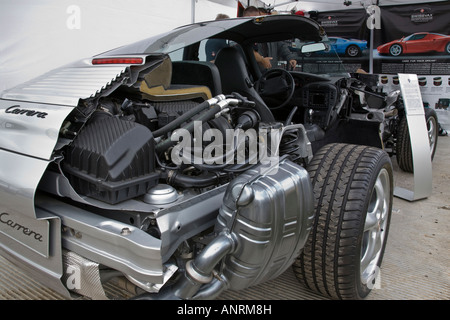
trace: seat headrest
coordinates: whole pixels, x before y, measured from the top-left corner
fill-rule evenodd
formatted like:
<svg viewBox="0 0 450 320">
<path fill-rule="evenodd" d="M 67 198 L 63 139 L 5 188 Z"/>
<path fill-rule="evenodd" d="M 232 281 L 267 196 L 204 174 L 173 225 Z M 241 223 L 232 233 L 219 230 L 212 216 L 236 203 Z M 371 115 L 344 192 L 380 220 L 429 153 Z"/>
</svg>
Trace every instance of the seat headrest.
<svg viewBox="0 0 450 320">
<path fill-rule="evenodd" d="M 243 55 L 243 54 L 238 48 L 234 47 L 225 47 L 220 50 L 217 55 L 215 61 L 215 63 L 220 70 L 225 69 L 229 66 L 233 65 L 236 67 L 240 70 L 245 71 L 246 69 L 245 61 Z"/>
</svg>

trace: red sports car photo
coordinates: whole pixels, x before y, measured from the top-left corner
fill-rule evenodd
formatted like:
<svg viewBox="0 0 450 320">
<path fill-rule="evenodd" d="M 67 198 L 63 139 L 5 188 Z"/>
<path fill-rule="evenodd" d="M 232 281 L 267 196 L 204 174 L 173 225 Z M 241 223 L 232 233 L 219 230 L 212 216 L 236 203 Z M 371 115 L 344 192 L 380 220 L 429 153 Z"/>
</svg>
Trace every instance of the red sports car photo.
<svg viewBox="0 0 450 320">
<path fill-rule="evenodd" d="M 377 48 L 379 54 L 388 54 L 392 56 L 399 56 L 403 54 L 423 53 L 432 52 L 436 52 L 450 54 L 450 36 L 436 33 L 422 32 L 418 33 L 415 33 L 397 40 L 392 41 L 388 43 L 382 45 Z"/>
</svg>

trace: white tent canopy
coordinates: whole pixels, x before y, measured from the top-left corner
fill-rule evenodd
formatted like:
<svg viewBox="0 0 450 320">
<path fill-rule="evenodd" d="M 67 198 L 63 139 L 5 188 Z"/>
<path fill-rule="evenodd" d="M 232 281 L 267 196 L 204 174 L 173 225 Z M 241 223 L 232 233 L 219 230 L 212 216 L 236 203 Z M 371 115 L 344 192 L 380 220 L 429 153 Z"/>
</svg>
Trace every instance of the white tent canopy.
<svg viewBox="0 0 450 320">
<path fill-rule="evenodd" d="M 47 71 L 71 62 L 100 53 L 113 48 L 133 42 L 197 21 L 214 20 L 218 13 L 224 13 L 232 17 L 236 17 L 237 1 L 181 0 L 158 1 L 154 0 L 98 0 L 94 1 L 84 0 L 16 0 L 14 1 L 0 1 L 0 30 L 2 30 L 0 45 L 0 92 L 33 78 Z"/>
<path fill-rule="evenodd" d="M 189 23 L 215 19 L 217 13 L 224 13 L 234 18 L 237 13 L 238 1 L 245 5 L 258 1 L 266 6 L 274 6 L 277 11 L 289 11 L 293 9 L 308 11 L 313 10 L 324 11 L 328 10 L 361 8 L 362 4 L 394 5 L 423 2 L 424 1 L 376 0 L 352 1 L 351 5 L 345 6 L 343 0 L 290 1 L 282 0 L 263 1 L 255 0 L 196 0 L 170 0 L 164 1 L 150 0 L 98 0 L 94 1 L 82 0 L 18 0 L 14 1 L 0 1 L 0 28 L 2 32 L 0 44 L 0 91 L 4 90 L 31 79 L 49 70 L 82 58 L 91 56 L 116 47 L 158 34 Z"/>
<path fill-rule="evenodd" d="M 314 10 L 321 11 L 353 9 L 357 9 L 365 6 L 374 5 L 382 6 L 410 4 L 421 3 L 438 2 L 443 0 L 432 0 L 428 1 L 420 0 L 317 0 L 313 1 L 281 0 L 264 1 L 260 0 L 239 0 L 244 6 L 251 5 L 259 7 L 266 7 L 274 8 L 274 10 L 281 12 L 287 12 L 293 10 L 313 11 Z M 212 1 L 231 4 L 230 3 L 238 0 L 209 0 Z"/>
</svg>

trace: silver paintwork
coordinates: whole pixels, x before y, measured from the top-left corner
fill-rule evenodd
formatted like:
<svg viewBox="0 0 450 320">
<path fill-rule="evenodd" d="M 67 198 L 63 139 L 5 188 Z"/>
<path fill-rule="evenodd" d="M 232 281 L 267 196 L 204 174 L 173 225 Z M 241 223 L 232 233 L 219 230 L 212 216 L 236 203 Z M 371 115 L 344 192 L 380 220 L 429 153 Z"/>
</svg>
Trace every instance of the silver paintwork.
<svg viewBox="0 0 450 320">
<path fill-rule="evenodd" d="M 56 69 L 41 76 L 4 92 L 1 97 L 3 99 L 62 105 L 73 106 L 77 106 L 80 99 L 85 99 L 93 97 L 100 93 L 115 81 L 120 81 L 120 77 L 126 72 L 128 65 L 106 66 L 76 66 Z"/>
<path fill-rule="evenodd" d="M 54 105 L 39 103 L 30 103 L 19 101 L 0 100 L 0 148 L 20 154 L 43 159 L 50 160 L 58 139 L 60 129 L 64 120 L 74 108 L 66 107 L 59 105 Z M 6 171 L 4 168 L 8 166 L 5 160 L 0 157 L 0 164 L 2 167 L 2 171 Z M 38 112 L 46 116 L 40 117 L 31 114 Z"/>
<path fill-rule="evenodd" d="M 36 214 L 34 204 L 34 198 L 38 183 L 47 167 L 49 162 L 44 160 L 28 157 L 15 153 L 10 152 L 0 149 L 0 163 L 1 167 L 0 174 L 0 212 L 6 212 L 24 216 L 30 219 L 36 219 Z"/>
<path fill-rule="evenodd" d="M 35 239 L 21 235 L 19 230 L 0 231 L 0 254 L 15 264 L 20 266 L 30 274 L 39 279 L 46 279 L 46 284 L 62 295 L 70 295 L 60 280 L 63 273 L 63 266 L 61 256 L 61 222 L 58 217 L 38 208 L 34 208 L 34 201 L 37 185 L 42 174 L 48 165 L 47 161 L 26 157 L 0 149 L 0 159 L 3 167 L 0 173 L 0 213 L 10 213 L 15 221 L 20 223 L 25 227 L 46 236 L 42 242 L 35 241 Z"/>
<path fill-rule="evenodd" d="M 8 212 L 0 212 L 0 233 L 9 237 L 12 239 L 17 241 L 26 247 L 46 257 L 49 257 L 49 221 L 45 219 L 39 220 L 33 218 L 29 218 L 21 214 Z"/>
<path fill-rule="evenodd" d="M 64 203 L 56 199 L 45 196 L 41 196 L 38 200 L 37 207 L 43 207 L 54 215 L 60 217 L 63 225 L 62 240 L 63 245 L 68 251 L 73 251 L 86 258 L 130 275 L 137 280 L 159 283 L 163 282 L 163 268 L 160 252 L 161 240 L 155 238 L 136 227 L 100 216 L 82 209 Z M 122 234 L 122 228 L 129 228 L 131 232 L 127 235 Z"/>
</svg>

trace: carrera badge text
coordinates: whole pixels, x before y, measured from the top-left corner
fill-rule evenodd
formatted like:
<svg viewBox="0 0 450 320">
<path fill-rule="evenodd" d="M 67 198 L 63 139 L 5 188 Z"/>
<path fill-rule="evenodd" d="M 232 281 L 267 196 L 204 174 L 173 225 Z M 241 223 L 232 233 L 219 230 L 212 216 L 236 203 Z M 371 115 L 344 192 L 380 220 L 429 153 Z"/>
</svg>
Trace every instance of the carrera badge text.
<svg viewBox="0 0 450 320">
<path fill-rule="evenodd" d="M 10 107 L 5 110 L 5 113 L 21 115 L 32 117 L 34 116 L 38 118 L 45 118 L 48 114 L 49 113 L 34 110 L 30 109 L 24 109 L 20 108 L 20 105 L 15 105 Z"/>
<path fill-rule="evenodd" d="M 15 230 L 20 231 L 21 231 L 26 235 L 35 239 L 36 241 L 43 242 L 43 237 L 41 234 L 34 231 L 30 229 L 25 226 L 20 224 L 9 218 L 8 219 L 9 214 L 5 212 L 4 212 L 0 214 L 0 223 L 4 224 Z"/>
</svg>

